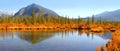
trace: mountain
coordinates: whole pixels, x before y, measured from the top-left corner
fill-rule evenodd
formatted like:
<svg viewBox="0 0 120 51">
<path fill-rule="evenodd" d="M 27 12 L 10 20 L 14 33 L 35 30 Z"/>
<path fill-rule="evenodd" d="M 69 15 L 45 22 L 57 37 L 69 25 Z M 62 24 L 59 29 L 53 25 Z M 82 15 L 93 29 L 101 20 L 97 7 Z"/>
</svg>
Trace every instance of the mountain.
<svg viewBox="0 0 120 51">
<path fill-rule="evenodd" d="M 8 16 L 12 15 L 12 12 L 8 12 L 0 10 L 0 16 L 5 15 L 3 16 Z"/>
<path fill-rule="evenodd" d="M 19 16 L 20 15 L 27 16 L 32 15 L 32 11 L 33 9 L 36 15 L 37 15 L 41 14 L 39 15 L 45 16 L 49 15 L 56 16 L 60 16 L 58 14 L 51 10 L 43 7 L 39 5 L 36 4 L 32 4 L 26 7 L 22 8 L 16 13 L 15 14 L 14 16 Z"/>
<path fill-rule="evenodd" d="M 120 9 L 113 11 L 107 11 L 100 14 L 95 15 L 95 19 L 99 19 L 101 17 L 102 20 L 113 21 L 120 21 Z"/>
</svg>

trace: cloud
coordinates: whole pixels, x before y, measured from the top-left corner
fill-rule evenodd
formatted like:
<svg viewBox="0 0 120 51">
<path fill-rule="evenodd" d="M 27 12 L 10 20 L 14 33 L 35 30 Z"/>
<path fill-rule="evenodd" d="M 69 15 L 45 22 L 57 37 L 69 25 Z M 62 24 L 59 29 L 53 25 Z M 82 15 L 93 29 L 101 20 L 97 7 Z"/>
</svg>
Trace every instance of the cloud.
<svg viewBox="0 0 120 51">
<path fill-rule="evenodd" d="M 15 11 L 8 11 L 0 10 L 0 14 L 10 15 L 14 15 L 15 13 Z"/>
</svg>

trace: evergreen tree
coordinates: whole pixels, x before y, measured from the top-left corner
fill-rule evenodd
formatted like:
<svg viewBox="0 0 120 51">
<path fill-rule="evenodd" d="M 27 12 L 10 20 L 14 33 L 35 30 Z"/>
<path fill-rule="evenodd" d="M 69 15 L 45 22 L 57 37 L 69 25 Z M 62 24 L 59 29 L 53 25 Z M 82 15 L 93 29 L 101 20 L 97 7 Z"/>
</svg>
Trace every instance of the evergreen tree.
<svg viewBox="0 0 120 51">
<path fill-rule="evenodd" d="M 90 24 L 90 20 L 88 16 L 87 21 L 88 26 Z"/>
<path fill-rule="evenodd" d="M 94 15 L 92 15 L 92 23 L 94 23 Z"/>
<path fill-rule="evenodd" d="M 102 20 L 100 16 L 100 26 L 102 24 Z"/>
<path fill-rule="evenodd" d="M 34 9 L 32 9 L 32 12 L 33 24 L 36 24 L 36 15 Z"/>
</svg>

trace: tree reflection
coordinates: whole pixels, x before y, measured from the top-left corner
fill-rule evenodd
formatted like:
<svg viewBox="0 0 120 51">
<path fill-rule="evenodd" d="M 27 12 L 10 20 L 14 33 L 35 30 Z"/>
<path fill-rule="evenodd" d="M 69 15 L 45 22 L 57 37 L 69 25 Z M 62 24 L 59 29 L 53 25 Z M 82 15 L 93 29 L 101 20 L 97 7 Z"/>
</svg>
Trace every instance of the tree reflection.
<svg viewBox="0 0 120 51">
<path fill-rule="evenodd" d="M 98 36 L 104 39 L 111 39 L 111 35 L 112 37 L 111 32 L 107 31 L 103 32 L 93 32 L 89 30 L 88 30 L 80 29 L 82 30 L 78 30 L 78 33 L 79 35 L 86 34 L 88 38 L 89 38 L 91 34 L 92 39 L 94 39 L 94 35 Z"/>
<path fill-rule="evenodd" d="M 53 31 L 55 30 L 51 31 L 46 31 L 42 30 L 44 31 L 34 32 L 36 31 L 28 32 L 18 32 L 17 36 L 21 38 L 19 39 L 22 39 L 31 43 L 34 44 L 41 42 L 44 40 L 51 38 L 53 35 L 58 34 L 58 36 L 60 32 L 63 33 L 63 31 Z M 66 30 L 64 35 L 67 36 L 66 33 L 67 33 Z M 62 33 L 62 35 L 63 35 L 63 34 Z"/>
<path fill-rule="evenodd" d="M 0 32 L 0 40 L 4 40 L 5 38 L 10 37 L 11 39 L 15 39 L 14 38 L 13 32 Z"/>
</svg>

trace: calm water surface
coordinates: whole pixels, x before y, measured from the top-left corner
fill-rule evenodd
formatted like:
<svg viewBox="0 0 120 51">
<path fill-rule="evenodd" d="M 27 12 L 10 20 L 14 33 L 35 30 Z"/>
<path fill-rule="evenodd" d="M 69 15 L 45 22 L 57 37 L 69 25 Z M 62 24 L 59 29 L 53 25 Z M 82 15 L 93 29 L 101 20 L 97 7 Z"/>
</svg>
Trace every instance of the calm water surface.
<svg viewBox="0 0 120 51">
<path fill-rule="evenodd" d="M 102 45 L 105 45 L 110 38 L 111 40 L 111 32 L 107 32 L 99 34 L 95 33 L 91 33 L 87 32 L 86 33 L 82 31 L 74 30 L 76 31 L 56 31 L 58 32 L 54 31 L 40 32 L 0 32 L 0 51 L 95 51 L 96 47 L 98 47 Z"/>
</svg>

